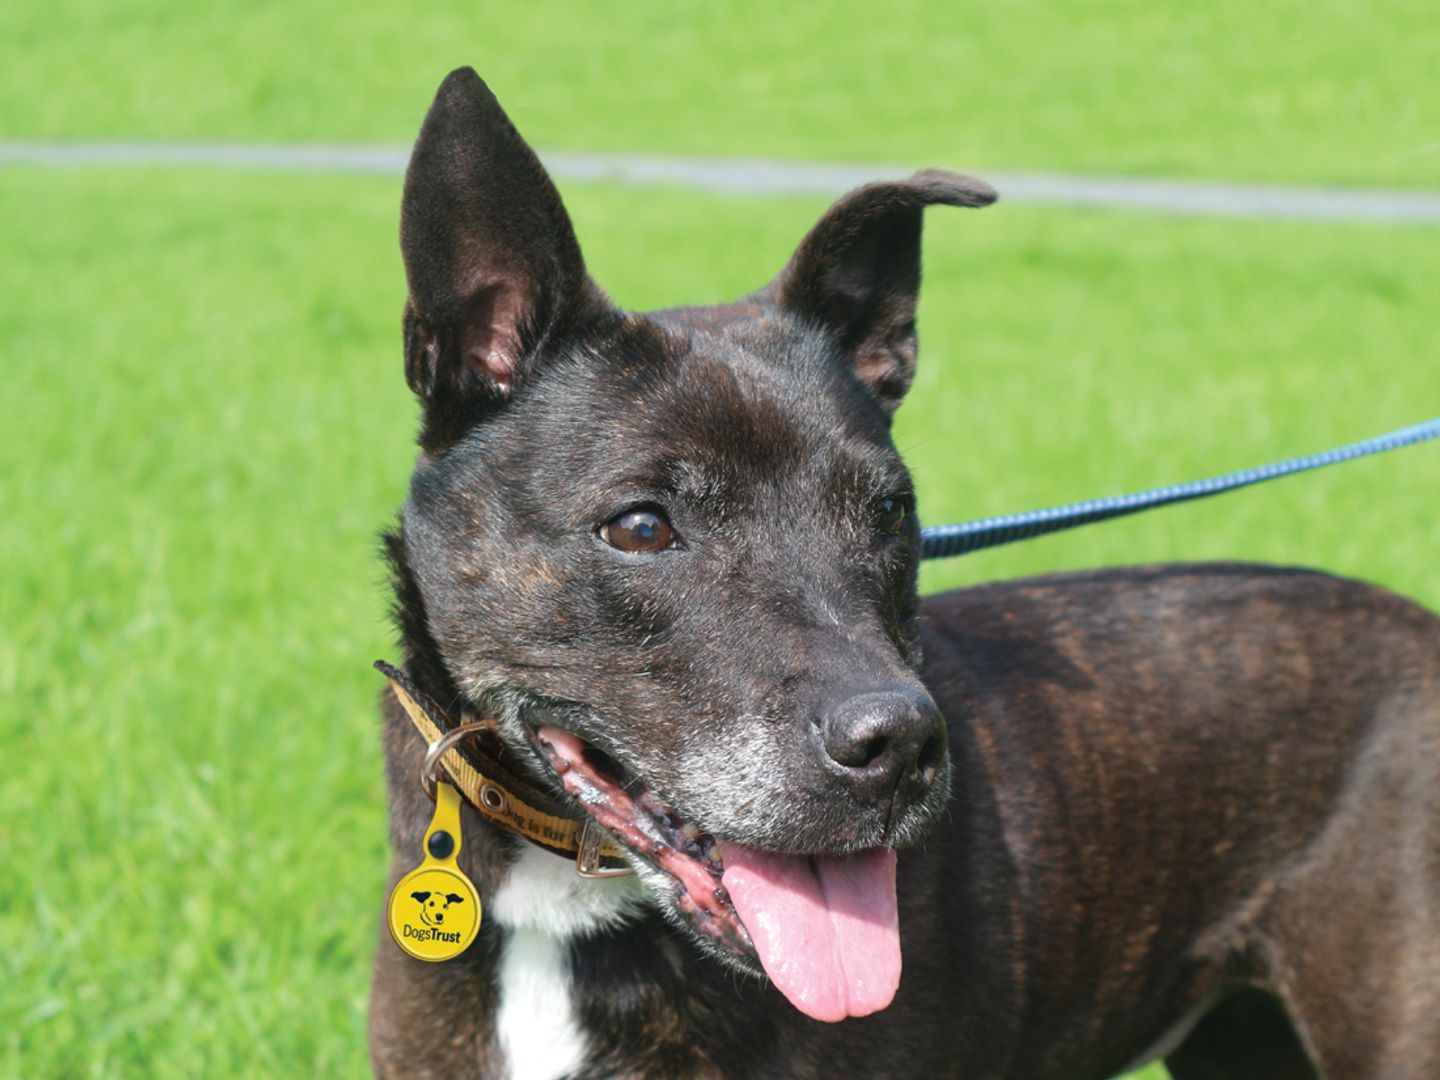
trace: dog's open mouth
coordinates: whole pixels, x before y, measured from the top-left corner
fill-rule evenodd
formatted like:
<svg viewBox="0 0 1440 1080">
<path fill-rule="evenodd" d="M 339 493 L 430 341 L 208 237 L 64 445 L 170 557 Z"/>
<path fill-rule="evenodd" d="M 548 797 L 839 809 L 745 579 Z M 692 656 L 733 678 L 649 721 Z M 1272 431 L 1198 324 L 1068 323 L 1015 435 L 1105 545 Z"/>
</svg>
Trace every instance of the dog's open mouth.
<svg viewBox="0 0 1440 1080">
<path fill-rule="evenodd" d="M 799 1009 L 817 1020 L 835 1021 L 871 1013 L 889 1006 L 898 986 L 901 965 L 896 894 L 896 857 L 892 849 L 878 848 L 850 855 L 811 855 L 768 852 L 717 839 L 685 821 L 611 757 L 567 731 L 545 726 L 535 732 L 536 743 L 567 789 L 612 836 L 673 879 L 675 903 L 700 932 L 737 955 L 758 959 L 775 986 Z"/>
<path fill-rule="evenodd" d="M 608 755 L 566 731 L 544 726 L 535 735 L 543 754 L 560 776 L 568 794 L 582 802 L 591 816 L 614 837 L 670 876 L 676 884 L 675 901 L 701 932 L 743 956 L 755 957 L 755 948 L 722 883 L 721 855 L 713 838 L 686 823 Z"/>
</svg>

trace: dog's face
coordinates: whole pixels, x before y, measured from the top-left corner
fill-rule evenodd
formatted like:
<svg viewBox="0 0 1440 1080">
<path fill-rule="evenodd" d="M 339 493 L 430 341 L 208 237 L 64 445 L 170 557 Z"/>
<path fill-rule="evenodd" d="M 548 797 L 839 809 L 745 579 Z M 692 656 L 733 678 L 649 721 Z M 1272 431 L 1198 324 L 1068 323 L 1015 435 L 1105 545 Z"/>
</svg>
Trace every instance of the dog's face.
<svg viewBox="0 0 1440 1080">
<path fill-rule="evenodd" d="M 629 846 L 665 910 L 708 947 L 744 962 L 753 942 L 719 885 L 722 866 L 784 854 L 829 859 L 894 848 L 922 837 L 948 797 L 944 724 L 917 676 L 915 575 L 920 546 L 909 477 L 889 437 L 889 416 L 912 378 L 921 209 L 932 202 L 984 206 L 994 195 L 977 182 L 936 172 L 860 190 L 831 208 L 772 286 L 736 305 L 639 315 L 619 313 L 589 279 L 557 192 L 479 79 L 463 71 L 446 80 L 425 123 L 407 177 L 402 236 L 411 295 L 406 315 L 406 372 L 424 407 L 422 452 L 403 517 L 403 570 L 423 604 L 427 632 L 457 685 L 476 707 L 496 715 L 507 740 Z M 872 872 L 893 881 L 893 856 Z"/>
<path fill-rule="evenodd" d="M 443 929 L 446 919 L 446 913 L 452 906 L 464 903 L 464 897 L 454 893 L 442 893 L 430 891 L 414 891 L 410 896 L 420 905 L 420 919 L 429 926 Z"/>
</svg>

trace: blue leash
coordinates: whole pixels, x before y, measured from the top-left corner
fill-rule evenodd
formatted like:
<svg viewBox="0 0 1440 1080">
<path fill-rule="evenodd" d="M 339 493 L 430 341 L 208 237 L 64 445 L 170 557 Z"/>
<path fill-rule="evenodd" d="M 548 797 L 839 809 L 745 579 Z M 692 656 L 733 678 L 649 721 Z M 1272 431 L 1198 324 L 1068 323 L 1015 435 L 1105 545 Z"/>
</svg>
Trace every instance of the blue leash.
<svg viewBox="0 0 1440 1080">
<path fill-rule="evenodd" d="M 1088 500 L 1066 505 L 955 524 L 927 527 L 922 530 L 922 559 L 949 557 L 1010 543 L 1171 504 L 1203 498 L 1271 480 L 1409 446 L 1440 437 L 1440 417 L 1422 423 L 1331 450 L 1201 480 L 1160 487 L 1136 493 Z"/>
</svg>

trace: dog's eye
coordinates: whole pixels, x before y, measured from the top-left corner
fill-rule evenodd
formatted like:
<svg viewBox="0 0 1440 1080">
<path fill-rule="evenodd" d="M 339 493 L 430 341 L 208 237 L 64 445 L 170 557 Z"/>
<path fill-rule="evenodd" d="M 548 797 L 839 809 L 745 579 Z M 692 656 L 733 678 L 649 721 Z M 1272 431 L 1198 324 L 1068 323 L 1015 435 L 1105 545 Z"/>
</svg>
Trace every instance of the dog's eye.
<svg viewBox="0 0 1440 1080">
<path fill-rule="evenodd" d="M 606 543 L 619 550 L 631 553 L 649 553 L 668 549 L 676 546 L 678 538 L 673 528 L 664 515 L 656 509 L 636 508 L 621 513 L 600 527 L 599 534 Z"/>
<path fill-rule="evenodd" d="M 901 497 L 888 497 L 881 500 L 877 506 L 877 527 L 879 531 L 887 535 L 897 535 L 903 530 L 908 511 L 907 506 L 908 499 Z"/>
</svg>

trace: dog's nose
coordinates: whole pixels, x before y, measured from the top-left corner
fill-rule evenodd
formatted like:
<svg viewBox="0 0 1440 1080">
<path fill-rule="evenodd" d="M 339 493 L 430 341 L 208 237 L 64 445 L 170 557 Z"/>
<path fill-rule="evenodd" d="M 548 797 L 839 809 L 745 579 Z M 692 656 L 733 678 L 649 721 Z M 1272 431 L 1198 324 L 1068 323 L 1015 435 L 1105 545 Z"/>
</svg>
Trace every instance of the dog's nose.
<svg viewBox="0 0 1440 1080">
<path fill-rule="evenodd" d="M 863 692 L 846 697 L 827 708 L 821 723 L 823 745 L 828 756 L 842 771 L 857 793 L 866 798 L 886 798 L 899 787 L 922 789 L 928 787 L 938 775 L 946 747 L 945 722 L 932 698 L 920 688 L 898 687 Z"/>
<path fill-rule="evenodd" d="M 437 913 L 433 916 L 437 922 L 444 922 L 444 915 L 441 913 Z"/>
</svg>

